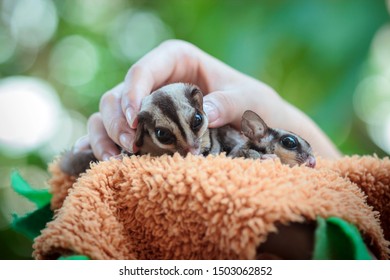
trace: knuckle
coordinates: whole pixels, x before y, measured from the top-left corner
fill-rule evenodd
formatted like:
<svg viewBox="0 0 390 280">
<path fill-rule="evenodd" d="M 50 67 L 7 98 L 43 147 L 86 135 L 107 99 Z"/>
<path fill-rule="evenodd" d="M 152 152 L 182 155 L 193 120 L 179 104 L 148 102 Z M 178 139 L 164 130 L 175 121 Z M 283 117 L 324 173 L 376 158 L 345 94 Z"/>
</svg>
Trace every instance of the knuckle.
<svg viewBox="0 0 390 280">
<path fill-rule="evenodd" d="M 107 133 L 108 134 L 110 138 L 114 139 L 116 138 L 115 136 L 119 134 L 118 132 L 119 126 L 118 128 L 118 123 L 112 120 L 106 125 Z"/>
<path fill-rule="evenodd" d="M 214 99 L 215 97 L 218 102 L 220 106 L 219 109 L 221 115 L 224 120 L 229 123 L 234 119 L 237 112 L 237 101 L 235 100 L 229 95 L 224 92 L 219 92 L 219 91 L 214 93 Z"/>
<path fill-rule="evenodd" d="M 94 113 L 90 116 L 88 120 L 88 124 L 89 126 L 97 124 L 99 122 L 101 122 L 101 116 L 99 112 L 96 112 Z"/>
<path fill-rule="evenodd" d="M 222 108 L 234 109 L 235 105 L 234 107 L 235 104 L 230 96 L 223 92 L 215 92 L 215 97 L 218 99 L 222 106 Z"/>
<path fill-rule="evenodd" d="M 101 97 L 99 105 L 99 110 L 102 111 L 105 107 L 110 106 L 110 105 L 115 103 L 117 99 L 113 92 L 111 91 L 110 91 L 106 93 Z"/>
<path fill-rule="evenodd" d="M 131 66 L 126 75 L 126 78 L 124 79 L 128 79 L 133 76 L 139 77 L 137 76 L 142 76 L 145 71 L 144 65 L 143 67 L 142 64 L 138 62 L 137 62 Z"/>
<path fill-rule="evenodd" d="M 100 113 L 93 113 L 89 118 L 87 122 L 87 125 L 88 133 L 90 136 L 89 138 L 92 143 L 94 139 L 94 138 L 99 130 L 99 128 L 102 124 L 102 121 Z"/>
<path fill-rule="evenodd" d="M 123 126 L 122 126 L 121 122 L 118 121 L 114 119 L 113 119 L 109 121 L 106 127 L 107 132 L 108 136 L 116 142 L 118 141 L 120 133 L 121 133 L 122 129 Z"/>
<path fill-rule="evenodd" d="M 195 49 L 194 45 L 186 41 L 178 39 L 170 39 L 161 43 L 159 47 L 163 48 L 176 53 L 177 52 L 181 52 L 185 53 L 190 52 L 194 47 Z"/>
<path fill-rule="evenodd" d="M 161 43 L 160 43 L 159 47 L 164 48 L 172 48 L 172 47 L 182 43 L 184 41 L 177 39 L 169 39 L 167 40 L 166 40 Z"/>
<path fill-rule="evenodd" d="M 128 108 L 134 108 L 137 101 L 137 97 L 134 95 L 127 95 L 122 97 L 122 102 L 123 106 L 121 106 L 127 109 Z"/>
</svg>

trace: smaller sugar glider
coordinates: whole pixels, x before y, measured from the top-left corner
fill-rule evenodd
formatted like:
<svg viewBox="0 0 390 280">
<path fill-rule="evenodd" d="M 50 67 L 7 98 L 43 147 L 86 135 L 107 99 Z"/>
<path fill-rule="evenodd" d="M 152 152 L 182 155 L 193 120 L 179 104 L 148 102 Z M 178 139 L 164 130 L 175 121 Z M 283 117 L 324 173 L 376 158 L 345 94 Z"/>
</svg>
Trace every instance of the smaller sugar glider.
<svg viewBox="0 0 390 280">
<path fill-rule="evenodd" d="M 313 154 L 310 144 L 305 140 L 299 136 L 291 132 L 280 129 L 269 128 L 262 118 L 252 111 L 248 110 L 242 115 L 241 129 L 242 133 L 249 139 L 245 143 L 237 146 L 230 152 L 229 156 L 234 157 L 241 157 L 257 159 L 279 158 L 282 163 L 290 166 L 299 165 L 305 165 L 309 167 L 314 168 L 316 164 L 316 160 Z"/>
</svg>

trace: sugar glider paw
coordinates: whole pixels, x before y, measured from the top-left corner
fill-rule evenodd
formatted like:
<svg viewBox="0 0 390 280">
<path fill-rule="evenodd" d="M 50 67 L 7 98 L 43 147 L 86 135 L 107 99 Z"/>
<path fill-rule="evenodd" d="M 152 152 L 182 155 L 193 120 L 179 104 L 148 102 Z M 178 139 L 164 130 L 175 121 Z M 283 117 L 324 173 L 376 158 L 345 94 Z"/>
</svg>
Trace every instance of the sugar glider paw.
<svg viewBox="0 0 390 280">
<path fill-rule="evenodd" d="M 260 159 L 263 160 L 272 160 L 270 159 L 274 160 L 278 158 L 276 154 L 264 154 L 262 155 L 261 155 Z"/>
</svg>

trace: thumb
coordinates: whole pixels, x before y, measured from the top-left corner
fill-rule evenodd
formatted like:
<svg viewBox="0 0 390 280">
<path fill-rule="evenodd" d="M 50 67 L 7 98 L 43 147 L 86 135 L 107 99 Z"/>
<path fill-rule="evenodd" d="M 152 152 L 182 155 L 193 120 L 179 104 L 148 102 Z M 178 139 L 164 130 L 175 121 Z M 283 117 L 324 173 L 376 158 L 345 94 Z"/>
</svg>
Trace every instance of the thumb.
<svg viewBox="0 0 390 280">
<path fill-rule="evenodd" d="M 226 91 L 217 91 L 208 94 L 204 97 L 203 104 L 203 108 L 208 118 L 209 123 L 209 127 L 213 128 L 222 126 L 229 123 L 235 123 L 236 118 L 239 114 L 240 105 L 235 95 L 230 93 Z"/>
</svg>

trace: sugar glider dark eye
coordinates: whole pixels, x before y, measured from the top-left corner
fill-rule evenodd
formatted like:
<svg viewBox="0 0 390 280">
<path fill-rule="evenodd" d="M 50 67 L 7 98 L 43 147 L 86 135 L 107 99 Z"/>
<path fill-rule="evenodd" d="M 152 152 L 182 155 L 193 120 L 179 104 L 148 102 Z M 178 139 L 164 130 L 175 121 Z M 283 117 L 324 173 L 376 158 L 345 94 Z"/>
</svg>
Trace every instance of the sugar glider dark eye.
<svg viewBox="0 0 390 280">
<path fill-rule="evenodd" d="M 195 87 L 195 88 L 192 89 L 191 94 L 193 96 L 200 91 L 199 90 L 199 89 Z"/>
<path fill-rule="evenodd" d="M 201 114 L 202 113 L 196 112 L 193 118 L 191 126 L 192 130 L 196 132 L 197 131 L 201 128 L 201 126 L 203 123 L 203 118 Z"/>
<path fill-rule="evenodd" d="M 159 142 L 163 144 L 168 145 L 174 143 L 176 139 L 175 137 L 168 129 L 164 128 L 156 128 L 155 131 L 155 135 Z"/>
<path fill-rule="evenodd" d="M 287 136 L 282 137 L 280 141 L 283 147 L 290 150 L 295 150 L 298 146 L 298 141 L 295 137 L 291 135 L 287 135 Z"/>
</svg>

